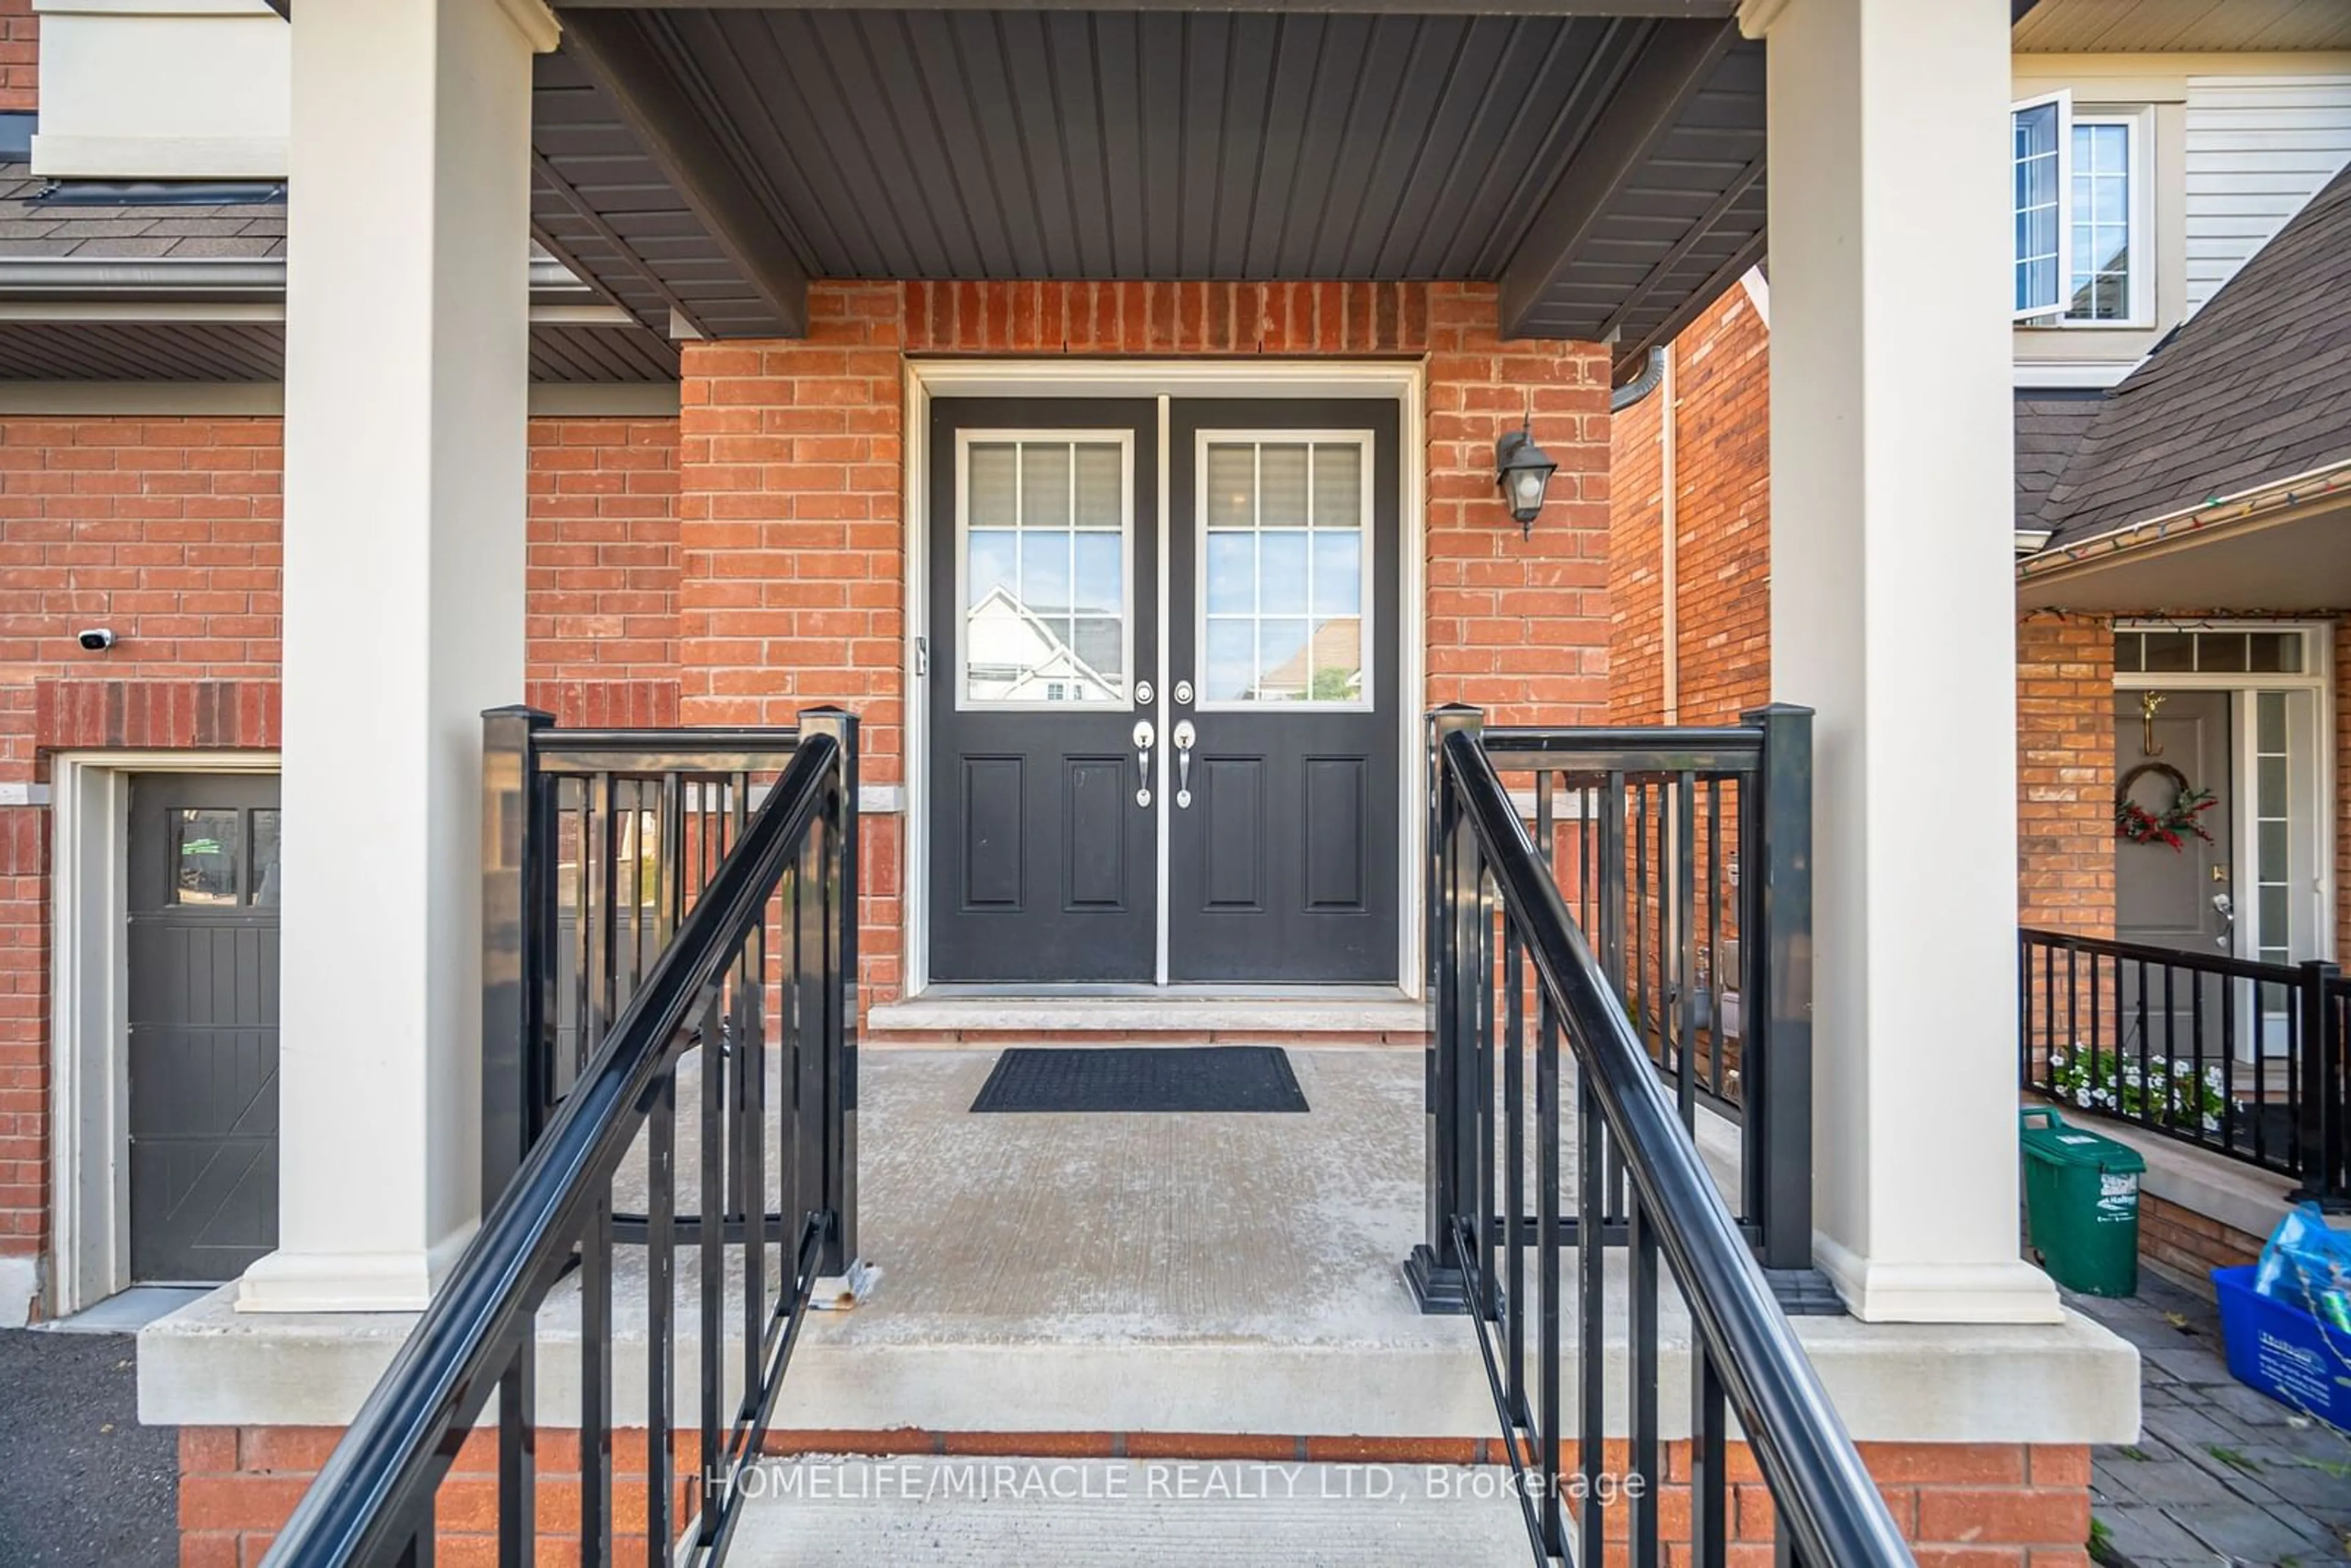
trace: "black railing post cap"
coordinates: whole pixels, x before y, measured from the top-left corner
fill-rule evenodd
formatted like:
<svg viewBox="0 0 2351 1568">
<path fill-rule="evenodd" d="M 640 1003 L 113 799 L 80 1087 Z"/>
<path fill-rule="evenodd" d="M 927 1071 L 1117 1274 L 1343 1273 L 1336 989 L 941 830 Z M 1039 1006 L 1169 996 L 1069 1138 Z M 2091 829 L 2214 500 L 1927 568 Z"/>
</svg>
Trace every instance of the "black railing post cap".
<svg viewBox="0 0 2351 1568">
<path fill-rule="evenodd" d="M 496 718 L 519 717 L 538 727 L 552 726 L 555 722 L 555 715 L 526 704 L 510 704 L 482 709 L 480 716 L 485 720 Z"/>
</svg>

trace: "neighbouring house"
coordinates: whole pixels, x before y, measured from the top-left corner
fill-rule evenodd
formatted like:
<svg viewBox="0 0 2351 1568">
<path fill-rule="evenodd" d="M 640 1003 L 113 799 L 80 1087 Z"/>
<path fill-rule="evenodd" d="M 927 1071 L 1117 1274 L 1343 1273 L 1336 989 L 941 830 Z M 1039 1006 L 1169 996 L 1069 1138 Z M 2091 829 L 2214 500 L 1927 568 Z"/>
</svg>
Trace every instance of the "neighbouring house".
<svg viewBox="0 0 2351 1568">
<path fill-rule="evenodd" d="M 2015 26 L 2014 503 L 1976 525 L 2015 536 L 2017 894 L 2026 984 L 2021 1045 L 2028 1085 L 2071 1103 L 2111 1088 L 2133 1122 L 2116 1130 L 2149 1158 L 2141 1236 L 2146 1257 L 2206 1289 L 2209 1268 L 2248 1261 L 2293 1196 L 2344 1192 L 2341 1137 L 2307 1120 L 2344 1084 L 2323 1016 L 2341 1017 L 2339 967 L 2351 961 L 2351 390 L 2337 349 L 2351 330 L 2351 32 L 2307 36 L 2287 49 L 2260 7 L 2190 22 L 2156 12 L 2095 22 L 2044 5 Z M 1771 288 L 1758 271 L 1661 350 L 1660 392 L 1618 414 L 1613 428 L 1611 715 L 1620 722 L 1720 722 L 1774 691 L 1772 577 Z M 1914 810 L 1915 831 L 1962 853 L 1987 808 L 1979 758 L 1956 750 Z M 2128 1085 L 2149 1071 L 2197 1081 L 2168 1104 Z M 1942 745 L 1929 710 L 1921 743 Z"/>
<path fill-rule="evenodd" d="M 1821 1560 L 2085 1563 L 2090 1447 L 2137 1432 L 2136 1353 L 2065 1306 L 2015 1238 L 2016 781 L 2027 866 L 2057 839 L 2072 927 L 2095 931 L 2110 789 L 2016 753 L 2009 437 L 2027 327 L 2010 327 L 2011 126 L 2037 28 L 2099 36 L 2111 5 L 2046 0 L 2011 34 L 1997 8 L 1838 0 L 1313 8 L 714 6 L 514 0 L 19 0 L 0 5 L 0 849 L 11 939 L 0 947 L 0 1299 L 9 1318 L 68 1316 L 141 1284 L 207 1288 L 141 1337 L 142 1416 L 181 1428 L 183 1563 L 324 1559 L 324 1538 L 486 1552 L 496 1533 L 652 1541 L 743 1517 L 690 1429 L 731 1405 L 744 1451 L 1532 1464 L 1554 1482 L 1623 1461 L 1667 1491 L 1624 1527 L 1693 1537 L 1698 1562 L 1788 1532 Z M 1309 1115 L 973 1115 L 1003 1046 L 1280 1046 Z M 2108 99 L 2155 102 L 2121 155 L 2154 158 L 2180 136 L 2165 50 L 2210 47 L 2211 18 L 2132 44 L 2134 68 L 2050 111 L 2095 249 Z M 2113 625 L 2028 620 L 2072 661 L 2045 721 L 2085 751 L 2111 744 Z M 2151 341 L 2142 236 L 2132 230 L 2084 298 Z M 2343 22 L 2281 1 L 2263 47 L 2351 50 Z M 1587 1423 L 1499 1359 L 1500 1418 L 1481 1357 L 1515 1327 Z M 1603 1516 L 1553 1490 L 1527 1523 L 1557 1554 Z M 1604 1125 L 1635 1175 L 1623 1194 L 1575 1181 Z M 1580 1287 L 1593 1357 L 1528 1302 Z"/>
</svg>

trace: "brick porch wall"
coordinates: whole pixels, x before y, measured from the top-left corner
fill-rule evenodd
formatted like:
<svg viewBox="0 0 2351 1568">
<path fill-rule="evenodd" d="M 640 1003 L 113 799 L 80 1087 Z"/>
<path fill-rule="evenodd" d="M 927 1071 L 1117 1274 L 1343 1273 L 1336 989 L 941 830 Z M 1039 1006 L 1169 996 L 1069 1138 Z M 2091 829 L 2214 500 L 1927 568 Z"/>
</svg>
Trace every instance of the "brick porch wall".
<svg viewBox="0 0 2351 1568">
<path fill-rule="evenodd" d="M 1426 702 L 1472 701 L 1504 723 L 1589 721 L 1603 714 L 1606 683 L 1606 359 L 1596 347 L 1497 340 L 1491 287 L 1477 285 L 1029 283 L 822 283 L 812 288 L 806 340 L 686 345 L 681 449 L 681 669 L 688 723 L 787 722 L 804 706 L 839 702 L 865 716 L 863 779 L 904 785 L 905 582 L 903 353 L 1426 356 Z M 866 818 L 861 976 L 869 1001 L 892 1000 L 903 990 L 903 817 Z M 1544 516 L 1529 540 L 1509 523 L 1493 488 L 1492 442 L 1531 405 L 1536 438 L 1561 464 Z"/>
<path fill-rule="evenodd" d="M 32 0 L 0 0 L 0 111 L 26 111 L 37 108 L 38 64 L 38 16 L 34 13 Z"/>
<path fill-rule="evenodd" d="M 1922 1568 L 2087 1568 L 2090 1460 L 2083 1446 L 1861 1444 L 1863 1456 Z M 912 1431 L 773 1434 L 766 1452 L 982 1457 L 1453 1465 L 1502 1462 L 1502 1444 L 1475 1439 L 1373 1439 L 1284 1435 L 1057 1433 L 935 1433 Z M 190 1428 L 180 1431 L 181 1568 L 255 1568 L 340 1434 L 331 1428 Z M 439 1562 L 459 1568 L 494 1561 L 494 1450 L 486 1437 L 467 1441 L 437 1496 Z M 575 1562 L 578 1479 L 577 1434 L 542 1430 L 538 1442 L 539 1557 L 551 1563 Z M 1725 1469 L 1732 1488 L 1732 1564 L 1765 1568 L 1773 1562 L 1773 1505 L 1749 1449 L 1732 1443 Z M 645 1517 L 644 1434 L 616 1434 L 614 1512 L 622 1561 L 642 1555 Z M 1687 1530 L 1691 1445 L 1667 1444 L 1658 1511 L 1664 1531 Z M 679 1470 L 692 1472 L 696 1450 L 683 1440 L 676 1447 Z M 1622 1469 L 1622 1446 L 1612 1443 L 1611 1467 Z"/>
<path fill-rule="evenodd" d="M 2116 888 L 2113 791 L 2116 776 L 2112 620 L 2105 615 L 2042 612 L 2022 617 L 2017 633 L 2020 923 L 2107 938 L 2115 930 Z"/>
<path fill-rule="evenodd" d="M 2210 1299 L 2214 1290 L 2210 1275 L 2211 1270 L 2255 1263 L 2265 1240 L 2204 1215 L 2142 1191 L 2139 1210 L 2139 1251 L 2143 1262 L 2161 1269 Z"/>
<path fill-rule="evenodd" d="M 13 596 L 0 618 L 0 783 L 24 785 L 46 778 L 43 752 L 65 747 L 268 748 L 277 745 L 282 436 L 276 418 L 12 417 L 0 420 L 0 559 Z M 566 723 L 676 723 L 675 421 L 570 418 L 532 421 L 528 497 L 528 700 L 553 708 Z M 36 1254 L 46 1240 L 49 812 L 41 807 L 0 807 L 0 1255 Z M 121 641 L 103 654 L 81 651 L 74 634 L 104 625 Z"/>
<path fill-rule="evenodd" d="M 1677 722 L 1696 725 L 1728 722 L 1770 697 L 1769 336 L 1763 321 L 1743 287 L 1726 291 L 1673 345 L 1677 523 Z M 1614 418 L 1611 444 L 1614 500 L 1611 523 L 1611 718 L 1622 724 L 1664 723 L 1661 427 L 1667 394 L 1662 387 Z"/>
</svg>

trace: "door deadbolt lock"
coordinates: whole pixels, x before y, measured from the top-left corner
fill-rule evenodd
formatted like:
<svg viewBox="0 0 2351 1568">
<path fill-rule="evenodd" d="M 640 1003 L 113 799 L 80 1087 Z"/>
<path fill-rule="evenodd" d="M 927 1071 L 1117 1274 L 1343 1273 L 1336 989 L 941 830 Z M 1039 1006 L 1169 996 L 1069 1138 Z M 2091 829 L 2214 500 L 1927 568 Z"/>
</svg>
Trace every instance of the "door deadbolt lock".
<svg viewBox="0 0 2351 1568">
<path fill-rule="evenodd" d="M 1187 680 L 1178 679 L 1173 689 L 1174 701 L 1179 705 L 1188 706 L 1194 701 L 1194 693 L 1192 684 Z"/>
<path fill-rule="evenodd" d="M 1156 693 L 1150 680 L 1142 680 L 1137 683 L 1134 691 L 1134 699 L 1137 706 L 1147 707 L 1154 702 Z"/>
<path fill-rule="evenodd" d="M 1147 808 L 1153 803 L 1150 786 L 1152 749 L 1157 737 L 1155 727 L 1148 720 L 1141 720 L 1134 725 L 1132 735 L 1139 766 L 1139 784 L 1135 797 L 1137 807 Z"/>
<path fill-rule="evenodd" d="M 1171 734 L 1176 747 L 1177 786 L 1176 803 L 1178 809 L 1188 809 L 1192 797 L 1187 784 L 1196 733 L 1191 720 L 1179 720 Z"/>
</svg>

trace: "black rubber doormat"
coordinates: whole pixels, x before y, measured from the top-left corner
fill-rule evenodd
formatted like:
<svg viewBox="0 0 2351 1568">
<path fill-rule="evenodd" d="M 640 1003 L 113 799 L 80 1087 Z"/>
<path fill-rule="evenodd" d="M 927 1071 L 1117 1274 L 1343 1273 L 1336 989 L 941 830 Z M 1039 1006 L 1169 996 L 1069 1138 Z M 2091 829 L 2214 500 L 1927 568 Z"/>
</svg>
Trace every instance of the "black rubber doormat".
<svg viewBox="0 0 2351 1568">
<path fill-rule="evenodd" d="M 1304 1113 L 1310 1110 L 1283 1050 L 1268 1046 L 1211 1047 L 1012 1048 L 1004 1051 L 970 1109 L 975 1113 Z"/>
</svg>

